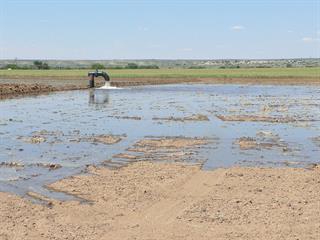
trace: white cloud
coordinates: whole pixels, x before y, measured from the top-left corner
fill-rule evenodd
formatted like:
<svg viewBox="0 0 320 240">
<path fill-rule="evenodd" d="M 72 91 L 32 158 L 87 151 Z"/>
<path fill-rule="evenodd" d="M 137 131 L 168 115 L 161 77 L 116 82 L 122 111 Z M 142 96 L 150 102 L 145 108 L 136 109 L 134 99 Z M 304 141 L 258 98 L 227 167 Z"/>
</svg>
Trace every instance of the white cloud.
<svg viewBox="0 0 320 240">
<path fill-rule="evenodd" d="M 240 31 L 245 29 L 245 27 L 241 25 L 235 25 L 234 27 L 233 25 L 231 29 L 235 31 Z"/>
<path fill-rule="evenodd" d="M 301 39 L 303 40 L 302 41 L 305 43 L 308 43 L 319 42 L 320 39 L 319 38 L 305 37 Z"/>
</svg>

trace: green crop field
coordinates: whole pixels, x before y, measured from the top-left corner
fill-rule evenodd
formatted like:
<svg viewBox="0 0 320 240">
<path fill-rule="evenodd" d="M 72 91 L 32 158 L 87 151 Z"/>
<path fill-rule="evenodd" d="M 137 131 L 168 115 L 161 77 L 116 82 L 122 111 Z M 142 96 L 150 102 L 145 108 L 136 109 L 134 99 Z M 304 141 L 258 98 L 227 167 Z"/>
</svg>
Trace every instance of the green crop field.
<svg viewBox="0 0 320 240">
<path fill-rule="evenodd" d="M 312 68 L 254 68 L 232 69 L 136 69 L 106 70 L 112 78 L 320 78 L 320 67 L 314 67 Z M 83 78 L 87 76 L 88 70 L 0 70 L 0 79 L 22 78 L 36 78 L 38 79 L 43 78 L 64 79 L 73 78 L 71 79 L 79 78 Z"/>
</svg>

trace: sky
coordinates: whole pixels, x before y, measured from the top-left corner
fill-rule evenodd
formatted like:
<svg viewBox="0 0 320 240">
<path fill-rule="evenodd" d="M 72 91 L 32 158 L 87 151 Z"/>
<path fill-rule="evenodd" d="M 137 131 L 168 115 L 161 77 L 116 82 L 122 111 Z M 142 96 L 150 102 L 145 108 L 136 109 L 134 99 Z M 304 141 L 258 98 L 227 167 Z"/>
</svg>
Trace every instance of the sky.
<svg viewBox="0 0 320 240">
<path fill-rule="evenodd" d="M 264 59 L 320 57 L 320 0 L 0 0 L 0 59 L 93 59 L 97 60 L 108 59 Z"/>
</svg>

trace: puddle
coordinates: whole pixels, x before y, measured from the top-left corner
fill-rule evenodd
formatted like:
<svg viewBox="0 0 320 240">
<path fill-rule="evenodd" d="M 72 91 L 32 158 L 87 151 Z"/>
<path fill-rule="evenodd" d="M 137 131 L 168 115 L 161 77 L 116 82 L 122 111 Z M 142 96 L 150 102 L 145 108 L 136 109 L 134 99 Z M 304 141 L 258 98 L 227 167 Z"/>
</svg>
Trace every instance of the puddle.
<svg viewBox="0 0 320 240">
<path fill-rule="evenodd" d="M 93 164 L 120 167 L 130 162 L 139 160 L 174 160 L 201 163 L 204 169 L 210 169 L 235 165 L 252 166 L 282 166 L 303 167 L 319 162 L 320 146 L 318 141 L 320 134 L 320 88 L 307 86 L 262 86 L 240 85 L 186 85 L 147 86 L 128 89 L 99 89 L 88 91 L 77 91 L 53 93 L 48 95 L 4 100 L 0 101 L 0 191 L 9 191 L 25 196 L 30 192 L 35 192 L 46 196 L 64 200 L 73 198 L 65 194 L 51 191 L 43 186 L 57 180 L 74 174 L 85 173 L 86 166 Z M 198 146 L 194 149 L 165 151 L 165 147 L 155 145 L 139 146 L 144 140 L 156 144 L 155 139 L 167 144 L 178 137 L 182 139 L 209 139 L 204 146 Z M 156 155 L 147 154 L 141 150 L 150 151 Z"/>
</svg>

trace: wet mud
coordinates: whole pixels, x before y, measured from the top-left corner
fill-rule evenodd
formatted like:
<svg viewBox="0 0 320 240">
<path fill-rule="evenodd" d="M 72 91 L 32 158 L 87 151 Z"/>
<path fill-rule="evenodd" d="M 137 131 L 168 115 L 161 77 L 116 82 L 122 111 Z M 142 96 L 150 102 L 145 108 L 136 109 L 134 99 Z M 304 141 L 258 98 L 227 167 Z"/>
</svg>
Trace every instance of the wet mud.
<svg viewBox="0 0 320 240">
<path fill-rule="evenodd" d="M 168 162 L 175 162 L 197 164 L 203 164 L 206 159 L 199 157 L 199 151 L 203 148 L 208 147 L 209 142 L 212 146 L 217 139 L 200 138 L 192 138 L 182 137 L 177 136 L 175 137 L 148 137 L 138 141 L 128 148 L 122 153 L 117 154 L 112 156 L 112 159 L 104 161 L 103 165 L 111 168 L 120 167 L 126 166 L 127 164 L 123 165 L 119 165 L 114 160 L 119 161 L 123 161 L 129 163 L 140 161 Z"/>
</svg>

